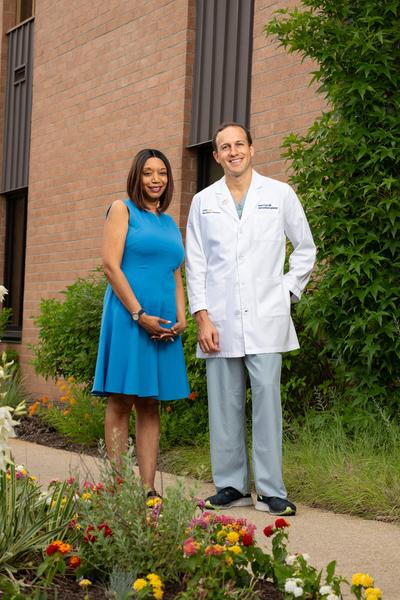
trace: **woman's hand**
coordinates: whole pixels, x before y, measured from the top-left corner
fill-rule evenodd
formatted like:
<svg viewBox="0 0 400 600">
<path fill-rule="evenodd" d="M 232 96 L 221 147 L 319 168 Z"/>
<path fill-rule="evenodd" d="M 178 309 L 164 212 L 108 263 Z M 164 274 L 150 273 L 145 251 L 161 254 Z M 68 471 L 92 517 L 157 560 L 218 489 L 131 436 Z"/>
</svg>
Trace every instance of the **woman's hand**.
<svg viewBox="0 0 400 600">
<path fill-rule="evenodd" d="M 162 323 L 167 324 L 171 323 L 171 321 L 144 313 L 140 317 L 138 323 L 149 335 L 153 339 L 173 339 L 174 333 L 172 333 L 170 328 L 166 328 L 161 326 Z"/>
<path fill-rule="evenodd" d="M 182 321 L 178 321 L 171 327 L 170 331 L 173 332 L 174 335 L 178 335 L 182 334 L 184 330 L 185 330 L 187 325 L 185 320 L 180 320 Z"/>
</svg>

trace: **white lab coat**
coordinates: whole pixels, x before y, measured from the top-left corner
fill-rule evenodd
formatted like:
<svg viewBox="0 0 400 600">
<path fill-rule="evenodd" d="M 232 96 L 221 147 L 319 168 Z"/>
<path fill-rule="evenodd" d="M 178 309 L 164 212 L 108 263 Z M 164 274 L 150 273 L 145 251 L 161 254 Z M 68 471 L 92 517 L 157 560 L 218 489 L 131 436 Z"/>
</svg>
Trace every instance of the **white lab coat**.
<svg viewBox="0 0 400 600">
<path fill-rule="evenodd" d="M 198 346 L 196 355 L 203 358 L 218 357 L 239 357 L 248 354 L 270 353 L 290 351 L 300 347 L 290 313 L 290 291 L 298 300 L 309 279 L 315 260 L 316 250 L 308 223 L 299 199 L 288 184 L 261 176 L 254 169 L 241 220 L 239 219 L 233 199 L 223 178 L 194 196 L 188 218 L 186 242 L 186 266 L 189 302 L 192 314 L 202 309 L 206 309 L 219 334 L 220 353 L 204 354 Z M 294 248 L 289 258 L 289 271 L 283 274 L 287 236 Z"/>
</svg>

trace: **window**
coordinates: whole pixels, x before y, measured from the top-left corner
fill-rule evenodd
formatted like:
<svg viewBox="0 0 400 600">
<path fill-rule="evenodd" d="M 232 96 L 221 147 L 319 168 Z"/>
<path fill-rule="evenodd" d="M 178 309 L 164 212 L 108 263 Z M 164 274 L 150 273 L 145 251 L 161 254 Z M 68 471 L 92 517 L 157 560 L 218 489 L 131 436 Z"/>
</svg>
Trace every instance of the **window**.
<svg viewBox="0 0 400 600">
<path fill-rule="evenodd" d="M 32 17 L 34 14 L 35 0 L 17 0 L 16 26 L 17 25 Z"/>
<path fill-rule="evenodd" d="M 197 148 L 198 165 L 197 174 L 198 172 L 197 183 L 197 192 L 212 184 L 223 176 L 223 170 L 213 157 L 212 144 L 205 144 Z"/>
<path fill-rule="evenodd" d="M 196 0 L 196 39 L 192 101 L 192 124 L 190 136 L 189 147 L 194 147 L 211 141 L 213 132 L 219 124 L 225 121 L 237 121 L 248 127 L 249 114 L 253 26 L 254 0 Z"/>
<path fill-rule="evenodd" d="M 4 305 L 12 309 L 12 315 L 3 338 L 10 341 L 21 341 L 22 331 L 25 260 L 26 234 L 27 210 L 27 192 L 20 192 L 19 194 L 6 195 L 6 222 L 5 257 L 4 284 L 9 293 L 4 300 Z"/>
</svg>

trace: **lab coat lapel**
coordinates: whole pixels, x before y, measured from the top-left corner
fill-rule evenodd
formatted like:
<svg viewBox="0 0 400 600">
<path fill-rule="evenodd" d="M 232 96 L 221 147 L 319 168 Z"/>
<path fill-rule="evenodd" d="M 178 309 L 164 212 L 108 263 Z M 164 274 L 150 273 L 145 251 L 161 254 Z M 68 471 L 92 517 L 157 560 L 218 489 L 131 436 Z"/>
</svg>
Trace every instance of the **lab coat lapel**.
<svg viewBox="0 0 400 600">
<path fill-rule="evenodd" d="M 253 170 L 251 183 L 248 190 L 246 199 L 241 219 L 242 224 L 249 219 L 251 215 L 256 209 L 256 207 L 260 200 L 260 190 L 263 186 L 262 181 L 257 172 Z"/>
<path fill-rule="evenodd" d="M 225 177 L 224 177 L 218 181 L 216 193 L 217 201 L 219 206 L 221 210 L 235 220 L 238 221 L 239 219 L 236 209 L 234 205 L 234 201 L 228 188 L 225 182 Z"/>
</svg>

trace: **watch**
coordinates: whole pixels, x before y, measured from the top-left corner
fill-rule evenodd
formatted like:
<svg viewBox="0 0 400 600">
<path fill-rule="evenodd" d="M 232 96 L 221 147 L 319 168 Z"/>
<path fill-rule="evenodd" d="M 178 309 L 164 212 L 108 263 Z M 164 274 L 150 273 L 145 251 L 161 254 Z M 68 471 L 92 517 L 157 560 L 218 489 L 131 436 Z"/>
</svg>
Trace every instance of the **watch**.
<svg viewBox="0 0 400 600">
<path fill-rule="evenodd" d="M 141 315 L 145 313 L 145 312 L 142 308 L 137 312 L 132 312 L 131 315 L 133 320 L 135 321 L 139 321 Z"/>
</svg>

